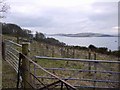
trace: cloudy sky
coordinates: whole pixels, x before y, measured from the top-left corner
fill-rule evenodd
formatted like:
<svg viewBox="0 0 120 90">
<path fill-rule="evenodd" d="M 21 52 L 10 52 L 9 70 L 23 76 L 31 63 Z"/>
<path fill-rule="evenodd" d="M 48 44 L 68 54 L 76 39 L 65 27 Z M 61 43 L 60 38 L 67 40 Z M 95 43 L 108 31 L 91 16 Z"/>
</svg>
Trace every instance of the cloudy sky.
<svg viewBox="0 0 120 90">
<path fill-rule="evenodd" d="M 77 0 L 6 0 L 7 2 L 10 6 L 11 7 L 9 11 L 6 16 L 6 18 L 2 21 L 10 23 L 14 23 L 21 26 L 23 28 L 30 29 L 34 31 L 32 32 L 38 31 L 49 34 L 58 33 L 75 33 L 88 32 L 101 33 L 105 33 L 114 34 L 118 32 L 118 0 Z"/>
</svg>

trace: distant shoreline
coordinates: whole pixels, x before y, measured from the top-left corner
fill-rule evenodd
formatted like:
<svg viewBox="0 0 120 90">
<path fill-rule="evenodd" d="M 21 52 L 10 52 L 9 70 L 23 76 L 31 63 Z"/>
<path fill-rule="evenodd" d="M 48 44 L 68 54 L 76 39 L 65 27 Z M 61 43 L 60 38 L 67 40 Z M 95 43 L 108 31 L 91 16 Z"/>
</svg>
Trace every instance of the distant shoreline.
<svg viewBox="0 0 120 90">
<path fill-rule="evenodd" d="M 75 34 L 47 34 L 47 36 L 58 36 L 71 37 L 120 37 L 117 35 L 111 35 L 107 34 L 93 33 L 79 33 Z"/>
<path fill-rule="evenodd" d="M 81 38 L 81 37 L 83 38 L 86 37 L 84 38 L 89 37 L 120 37 L 120 36 L 67 36 L 55 35 L 46 35 L 49 36 L 55 36 L 68 37 L 72 37 Z"/>
<path fill-rule="evenodd" d="M 83 46 L 87 47 L 91 44 L 97 47 L 106 47 L 111 50 L 114 51 L 114 50 L 118 50 L 118 37 L 113 36 L 115 37 L 74 37 L 60 36 L 56 35 L 58 36 L 53 36 L 47 35 L 47 37 L 51 37 L 56 39 L 60 41 L 61 42 L 63 42 L 67 44 L 67 45 L 78 46 Z"/>
</svg>

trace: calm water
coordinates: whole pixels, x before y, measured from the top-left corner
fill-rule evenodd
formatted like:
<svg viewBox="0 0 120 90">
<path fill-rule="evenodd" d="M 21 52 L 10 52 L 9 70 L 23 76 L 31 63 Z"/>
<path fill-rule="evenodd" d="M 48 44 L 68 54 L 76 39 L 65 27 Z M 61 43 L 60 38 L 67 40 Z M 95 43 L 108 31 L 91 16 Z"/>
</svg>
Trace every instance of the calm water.
<svg viewBox="0 0 120 90">
<path fill-rule="evenodd" d="M 67 44 L 67 45 L 71 45 L 86 46 L 87 47 L 91 44 L 97 47 L 106 47 L 111 50 L 113 51 L 114 50 L 118 50 L 118 37 L 71 37 L 57 36 L 48 36 L 51 37 L 56 38 L 58 40 Z"/>
</svg>

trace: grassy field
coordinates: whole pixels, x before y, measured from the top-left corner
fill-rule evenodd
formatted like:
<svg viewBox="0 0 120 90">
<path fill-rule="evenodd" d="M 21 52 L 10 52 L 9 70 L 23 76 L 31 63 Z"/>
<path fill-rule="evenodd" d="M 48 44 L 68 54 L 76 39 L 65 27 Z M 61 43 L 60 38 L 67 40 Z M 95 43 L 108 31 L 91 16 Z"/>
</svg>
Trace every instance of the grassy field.
<svg viewBox="0 0 120 90">
<path fill-rule="evenodd" d="M 42 56 L 58 57 L 73 58 L 71 57 L 78 58 L 87 59 L 88 57 L 88 51 L 86 50 L 78 50 L 76 49 L 74 50 L 75 52 L 73 57 L 73 49 L 69 49 L 68 52 L 66 47 L 61 47 L 47 44 L 41 43 L 34 41 L 31 43 L 31 50 L 30 54 L 32 59 L 34 60 L 33 56 L 35 55 Z M 88 69 L 88 64 L 79 62 L 74 62 L 76 61 L 72 62 L 62 61 L 51 61 L 43 59 L 39 60 L 38 58 L 37 63 L 43 67 L 48 68 L 59 68 L 76 69 Z M 88 72 L 86 73 L 79 73 L 78 75 L 76 71 L 69 71 L 53 70 L 49 70 L 49 71 L 62 78 L 66 78 L 70 77 L 75 78 L 79 78 L 94 79 L 94 73 L 89 74 Z M 99 60 L 118 60 L 118 58 L 114 56 L 110 55 L 103 54 L 97 53 L 96 54 L 96 59 Z M 116 77 L 116 79 L 119 77 L 115 76 L 115 77 L 108 73 L 108 74 L 101 73 L 97 73 L 96 76 L 97 79 L 107 80 L 111 79 L 115 79 Z M 97 69 L 100 70 L 105 70 L 103 69 L 108 68 L 108 70 L 110 70 L 117 71 L 118 67 L 117 65 L 112 65 L 112 66 L 111 68 L 111 64 L 106 64 L 102 65 L 106 67 L 98 66 Z M 92 85 L 95 83 L 93 82 L 80 82 L 72 81 L 68 80 L 68 82 L 74 85 L 76 83 L 80 85 L 86 85 L 84 86 Z M 103 86 L 113 87 L 114 85 L 115 84 L 107 83 L 99 83 L 95 84 L 102 87 Z M 38 76 L 49 76 L 44 74 L 43 73 L 43 72 L 42 71 L 38 70 L 37 73 Z M 91 59 L 94 59 L 94 55 L 92 54 L 95 52 L 91 52 L 92 56 L 91 54 Z M 91 67 L 94 71 L 94 65 L 91 65 Z M 45 83 L 50 82 L 52 81 L 48 81 Z M 40 73 L 41 72 L 42 72 L 42 74 Z M 62 52 L 61 50 L 62 48 Z M 77 74 L 74 74 L 75 73 Z"/>
<path fill-rule="evenodd" d="M 30 57 L 32 58 L 36 55 L 41 56 L 45 56 L 60 57 L 71 58 L 75 57 L 73 58 L 78 58 L 87 59 L 88 57 L 88 51 L 86 50 L 79 50 L 66 47 L 63 47 L 54 45 L 50 45 L 45 43 L 41 43 L 33 40 L 32 44 L 31 42 L 30 45 Z M 118 58 L 114 56 L 110 55 L 103 54 L 99 53 L 96 53 L 96 59 L 99 60 L 118 60 Z M 3 39 L 11 40 L 15 42 L 16 42 L 16 38 L 14 37 L 9 36 L 5 35 L 4 34 Z M 94 59 L 94 55 L 92 54 L 95 52 L 91 52 L 91 59 Z M 22 44 L 21 41 L 20 44 Z M 73 53 L 74 50 L 74 55 Z"/>
<path fill-rule="evenodd" d="M 30 44 L 30 57 L 32 60 L 36 60 L 38 64 L 42 66 L 42 67 L 51 68 L 59 68 L 76 69 L 84 69 L 88 68 L 88 65 L 84 63 L 79 62 L 75 62 L 59 61 L 52 61 L 41 59 L 43 60 L 38 60 L 34 58 L 35 55 L 42 56 L 49 56 L 58 57 L 73 58 L 71 57 L 78 58 L 87 59 L 88 57 L 88 51 L 86 50 L 80 50 L 74 49 L 76 50 L 70 49 L 66 48 L 68 47 L 63 47 L 52 45 L 47 44 L 34 41 Z M 15 87 L 16 81 L 15 82 L 16 78 L 16 75 L 14 71 L 11 67 L 10 68 L 8 64 L 7 66 L 7 62 L 3 62 L 3 87 Z M 87 73 L 83 73 L 75 74 L 74 76 L 75 71 L 72 72 L 68 71 L 56 71 L 50 70 L 50 72 L 51 72 L 62 78 L 67 78 L 71 76 L 72 74 L 72 76 L 78 78 L 76 77 L 83 78 L 89 78 L 93 79 L 94 75 L 94 73 L 89 74 Z M 97 58 L 95 59 L 106 60 L 117 60 L 118 58 L 114 56 L 110 55 L 101 54 L 99 53 L 95 53 L 97 54 Z M 108 79 L 111 77 L 111 74 L 103 74 L 97 73 L 97 78 Z M 68 81 L 71 83 L 76 83 L 80 85 L 91 85 L 94 83 L 86 82 L 78 82 Z M 12 40 L 16 42 L 16 38 L 14 37 L 4 36 L 5 40 L 6 39 Z M 40 75 L 46 76 L 45 75 L 42 71 L 38 70 L 37 69 L 37 74 Z M 117 66 L 113 65 L 112 66 L 110 69 L 114 70 L 117 69 Z M 92 53 L 91 59 L 93 59 L 94 58 L 93 53 L 94 52 L 90 52 Z M 100 85 L 102 86 L 102 85 L 106 86 L 109 84 L 104 83 Z M 111 65 L 106 64 L 105 66 L 109 68 Z M 12 82 L 5 82 L 10 79 L 11 79 L 10 81 Z M 94 69 L 93 65 L 91 68 Z M 100 70 L 104 70 L 99 68 L 98 68 Z M 115 86 L 113 85 L 111 84 L 111 86 Z M 46 83 L 49 82 L 48 80 Z M 115 78 L 113 77 L 112 77 L 113 79 Z M 73 53 L 74 50 L 74 55 Z M 9 68 L 6 68 L 7 67 Z M 99 86 L 99 83 L 98 84 Z"/>
</svg>

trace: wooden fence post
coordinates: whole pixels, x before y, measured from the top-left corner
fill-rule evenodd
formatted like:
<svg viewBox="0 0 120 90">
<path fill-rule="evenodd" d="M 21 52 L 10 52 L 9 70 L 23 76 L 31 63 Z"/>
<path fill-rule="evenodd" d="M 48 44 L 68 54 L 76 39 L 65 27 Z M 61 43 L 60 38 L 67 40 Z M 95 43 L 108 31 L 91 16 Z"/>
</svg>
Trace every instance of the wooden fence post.
<svg viewBox="0 0 120 90">
<path fill-rule="evenodd" d="M 27 83 L 30 83 L 30 79 L 29 68 L 29 63 L 31 63 L 27 60 L 25 59 L 27 58 L 22 58 L 22 68 L 23 72 L 22 70 L 23 75 L 22 73 L 23 79 L 23 87 L 26 88 L 30 88 L 30 85 Z M 29 43 L 23 43 L 22 46 L 22 54 L 27 55 L 25 56 L 29 56 Z"/>
<path fill-rule="evenodd" d="M 47 44 L 46 45 L 46 49 L 45 53 L 46 51 L 46 56 L 49 56 L 49 48 Z"/>
<path fill-rule="evenodd" d="M 75 49 L 73 47 L 73 58 L 75 58 Z"/>
<path fill-rule="evenodd" d="M 92 70 L 91 69 L 91 63 L 89 61 L 88 65 L 89 63 L 88 68 L 88 70 Z M 91 59 L 91 52 L 89 51 L 88 55 L 88 59 Z M 91 72 L 89 71 L 89 75 Z"/>
<path fill-rule="evenodd" d="M 54 57 L 55 50 L 54 49 L 54 45 L 52 48 L 52 57 Z"/>
<path fill-rule="evenodd" d="M 64 53 L 63 48 L 64 47 L 60 47 L 61 56 L 63 59 L 64 55 L 63 57 L 64 54 L 63 51 Z"/>
<path fill-rule="evenodd" d="M 66 47 L 67 51 L 66 54 L 67 56 L 65 57 L 69 58 L 69 47 L 68 46 Z"/>
<path fill-rule="evenodd" d="M 94 51 L 94 60 L 96 60 L 96 53 Z"/>
<path fill-rule="evenodd" d="M 2 42 L 2 59 L 5 60 L 5 42 Z"/>
</svg>

